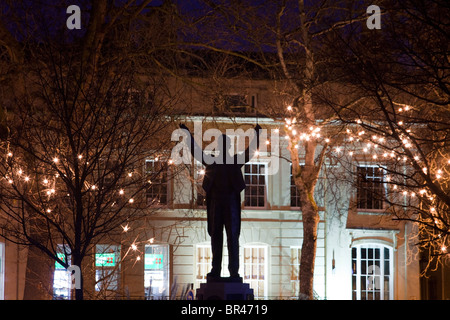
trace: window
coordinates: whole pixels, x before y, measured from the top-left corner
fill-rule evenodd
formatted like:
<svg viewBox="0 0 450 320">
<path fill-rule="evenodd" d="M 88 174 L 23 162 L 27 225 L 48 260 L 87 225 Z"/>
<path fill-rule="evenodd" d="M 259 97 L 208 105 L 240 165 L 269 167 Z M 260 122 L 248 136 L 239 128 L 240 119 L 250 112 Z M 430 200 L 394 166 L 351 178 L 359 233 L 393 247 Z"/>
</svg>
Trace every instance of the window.
<svg viewBox="0 0 450 320">
<path fill-rule="evenodd" d="M 206 277 L 211 268 L 212 257 L 212 253 L 210 245 L 204 245 L 197 245 L 196 250 L 196 276 L 195 280 L 197 289 L 199 286 L 200 288 L 200 283 L 205 283 L 206 281 Z"/>
<path fill-rule="evenodd" d="M 145 293 L 147 299 L 160 299 L 169 296 L 169 245 L 145 245 L 144 281 Z"/>
<path fill-rule="evenodd" d="M 290 166 L 290 206 L 294 208 L 300 208 L 301 204 L 300 199 L 300 193 L 296 185 L 295 186 L 294 178 L 292 172 L 292 163 Z"/>
<path fill-rule="evenodd" d="M 206 194 L 202 186 L 203 179 L 205 172 L 204 166 L 198 162 L 196 161 L 194 176 L 195 190 L 195 202 L 196 206 L 201 207 L 207 206 L 206 205 Z"/>
<path fill-rule="evenodd" d="M 247 246 L 244 246 L 244 282 L 249 284 L 254 291 L 255 298 L 265 298 L 267 295 L 267 291 L 268 281 L 267 277 L 268 273 L 268 261 L 267 263 L 268 254 L 267 253 L 268 249 L 266 245 L 251 245 Z"/>
<path fill-rule="evenodd" d="M 214 109 L 217 111 L 229 111 L 235 113 L 241 113 L 252 112 L 256 107 L 257 101 L 257 97 L 255 94 L 251 95 L 239 94 L 227 94 L 221 96 L 218 98 L 214 99 Z"/>
<path fill-rule="evenodd" d="M 392 249 L 386 246 L 380 245 L 360 245 L 352 247 L 352 296 L 353 300 L 389 300 L 393 299 L 393 280 Z"/>
<path fill-rule="evenodd" d="M 265 201 L 266 197 L 266 178 L 265 169 L 266 165 L 262 163 L 249 163 L 244 165 L 244 174 L 246 186 L 245 191 L 245 207 L 265 207 L 266 205 Z"/>
<path fill-rule="evenodd" d="M 357 209 L 373 209 L 378 210 L 383 209 L 384 205 L 383 204 L 386 197 L 386 191 L 385 186 L 383 180 L 384 173 L 384 169 L 380 167 L 376 166 L 358 166 L 357 169 Z"/>
<path fill-rule="evenodd" d="M 5 287 L 4 282 L 5 276 L 4 272 L 5 268 L 5 243 L 1 242 L 0 243 L 0 300 L 3 300 L 4 298 L 4 291 Z"/>
<path fill-rule="evenodd" d="M 72 281 L 70 272 L 68 272 L 64 266 L 59 263 L 55 261 L 55 266 L 53 284 L 53 298 L 58 300 L 62 299 L 66 300 L 70 299 L 71 293 Z M 69 266 L 71 263 L 69 252 L 70 252 L 68 247 L 64 248 L 63 245 L 58 245 L 57 252 L 57 257 L 65 263 L 67 257 L 68 261 Z"/>
<path fill-rule="evenodd" d="M 300 282 L 300 276 L 299 278 L 300 270 L 301 248 L 299 247 L 292 247 L 290 248 L 291 252 L 291 260 L 290 258 L 291 274 L 292 295 L 293 297 L 297 297 L 299 296 Z"/>
<path fill-rule="evenodd" d="M 150 186 L 146 190 L 146 197 L 148 205 L 164 205 L 168 204 L 168 172 L 167 167 L 165 162 L 155 159 L 153 160 L 146 160 L 145 165 L 145 172 L 151 182 Z"/>
<path fill-rule="evenodd" d="M 97 245 L 96 248 L 95 262 L 96 272 L 96 283 L 95 287 L 96 291 L 102 291 L 104 295 L 108 295 L 118 290 L 119 285 L 119 281 L 120 263 L 119 264 L 120 256 L 120 247 L 116 245 Z"/>
</svg>

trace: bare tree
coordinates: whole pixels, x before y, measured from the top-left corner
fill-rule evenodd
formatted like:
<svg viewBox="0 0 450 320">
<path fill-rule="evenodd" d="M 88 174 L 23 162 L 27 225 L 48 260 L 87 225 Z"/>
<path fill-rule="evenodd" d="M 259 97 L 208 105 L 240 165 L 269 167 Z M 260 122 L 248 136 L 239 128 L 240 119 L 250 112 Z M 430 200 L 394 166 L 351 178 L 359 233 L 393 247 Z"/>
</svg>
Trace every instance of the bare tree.
<svg viewBox="0 0 450 320">
<path fill-rule="evenodd" d="M 447 29 L 449 8 L 448 4 L 440 1 L 433 1 L 426 4 L 419 1 L 407 1 L 397 2 L 385 1 L 383 9 L 382 30 L 361 32 L 358 43 L 349 39 L 357 30 L 345 33 L 334 33 L 332 40 L 327 45 L 333 48 L 330 58 L 342 72 L 342 78 L 354 94 L 354 104 L 330 103 L 339 115 L 342 122 L 348 124 L 350 129 L 346 141 L 347 153 L 356 153 L 354 149 L 364 150 L 367 159 L 377 164 L 387 172 L 384 181 L 387 187 L 387 194 L 382 196 L 395 220 L 414 222 L 419 231 L 415 242 L 426 254 L 429 267 L 448 255 L 450 194 L 449 189 L 449 136 L 450 130 L 449 105 L 449 91 L 448 33 Z"/>
<path fill-rule="evenodd" d="M 1 195 L 2 236 L 15 243 L 28 246 L 66 268 L 70 265 L 80 266 L 83 274 L 86 259 L 101 239 L 119 237 L 123 226 L 143 216 L 142 211 L 151 214 L 156 203 L 144 195 L 150 191 L 153 196 L 161 183 L 168 183 L 159 178 L 170 164 L 167 160 L 151 170 L 144 170 L 145 158 L 163 158 L 170 145 L 170 126 L 175 100 L 167 86 L 167 80 L 157 65 L 148 63 L 149 47 L 153 48 L 154 57 L 170 60 L 169 54 L 163 55 L 161 45 L 163 36 L 150 28 L 160 20 L 158 12 L 168 8 L 150 6 L 151 1 L 131 2 L 118 7 L 99 0 L 90 9 L 90 15 L 84 15 L 86 30 L 74 35 L 65 29 L 65 23 L 58 26 L 40 20 L 38 14 L 46 8 L 34 7 L 29 3 L 8 3 L 12 19 L 1 25 L 2 68 L 7 71 L 2 79 L 2 128 Z M 23 22 L 18 17 L 23 10 L 29 12 L 32 23 L 37 28 L 30 30 L 21 24 L 24 38 L 10 32 L 11 25 Z M 85 287 L 75 290 L 75 299 L 83 299 Z M 64 3 L 52 5 L 48 10 L 65 10 Z M 138 38 L 139 32 L 145 32 L 146 38 Z"/>
</svg>

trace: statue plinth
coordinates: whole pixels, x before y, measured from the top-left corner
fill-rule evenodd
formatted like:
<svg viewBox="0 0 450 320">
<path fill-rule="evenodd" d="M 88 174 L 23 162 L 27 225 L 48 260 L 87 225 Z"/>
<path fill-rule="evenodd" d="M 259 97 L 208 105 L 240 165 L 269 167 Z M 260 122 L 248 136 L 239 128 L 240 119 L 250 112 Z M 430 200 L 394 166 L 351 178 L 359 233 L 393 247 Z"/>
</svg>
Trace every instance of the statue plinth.
<svg viewBox="0 0 450 320">
<path fill-rule="evenodd" d="M 196 299 L 199 300 L 254 300 L 254 293 L 247 283 L 243 283 L 242 277 L 217 277 L 207 276 L 207 283 L 202 283 L 199 289 L 196 290 Z"/>
</svg>

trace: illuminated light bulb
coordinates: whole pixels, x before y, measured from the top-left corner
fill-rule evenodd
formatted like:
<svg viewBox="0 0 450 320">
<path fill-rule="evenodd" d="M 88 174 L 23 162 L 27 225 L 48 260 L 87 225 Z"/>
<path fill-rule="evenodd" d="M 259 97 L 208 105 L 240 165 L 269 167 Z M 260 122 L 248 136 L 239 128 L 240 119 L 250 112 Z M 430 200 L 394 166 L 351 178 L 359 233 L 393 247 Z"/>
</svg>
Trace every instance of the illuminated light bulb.
<svg viewBox="0 0 450 320">
<path fill-rule="evenodd" d="M 404 125 L 403 124 L 403 121 L 399 121 L 398 124 L 400 126 Z"/>
<path fill-rule="evenodd" d="M 19 176 L 20 175 L 23 173 L 22 169 L 19 169 L 18 172 Z"/>
<path fill-rule="evenodd" d="M 203 169 L 202 168 L 199 172 L 199 174 L 204 175 L 205 174 L 205 170 Z M 150 183 L 151 183 L 151 182 L 150 181 Z"/>
<path fill-rule="evenodd" d="M 51 209 L 47 209 L 47 211 L 46 209 L 47 213 L 51 213 Z"/>
<path fill-rule="evenodd" d="M 435 212 L 437 210 L 433 207 L 431 207 L 430 210 L 431 212 Z"/>
<path fill-rule="evenodd" d="M 402 112 L 403 110 L 404 109 L 400 108 L 399 107 L 398 112 Z"/>
<path fill-rule="evenodd" d="M 330 141 L 329 137 L 328 139 L 327 137 L 325 140 L 326 143 L 329 143 Z"/>
<path fill-rule="evenodd" d="M 157 156 L 154 161 L 158 161 L 159 159 Z"/>
<path fill-rule="evenodd" d="M 291 125 L 291 120 L 289 119 L 285 119 L 286 123 L 289 125 Z"/>
<path fill-rule="evenodd" d="M 388 157 L 388 153 L 384 152 L 386 153 L 383 153 L 383 157 L 385 158 Z"/>
<path fill-rule="evenodd" d="M 267 139 L 265 143 L 267 144 L 265 145 L 267 145 L 271 144 L 270 143 L 269 139 L 268 141 Z"/>
<path fill-rule="evenodd" d="M 373 155 L 372 157 L 373 159 L 377 159 L 377 155 Z"/>
<path fill-rule="evenodd" d="M 14 182 L 12 181 L 14 180 L 10 179 L 9 178 L 8 183 L 12 184 Z"/>
<path fill-rule="evenodd" d="M 407 195 L 407 191 L 403 191 L 402 193 L 405 197 Z"/>
<path fill-rule="evenodd" d="M 411 197 L 415 197 L 416 194 L 413 192 L 411 192 Z"/>
<path fill-rule="evenodd" d="M 309 129 L 311 130 L 309 131 L 313 131 L 314 129 L 314 127 L 312 125 Z"/>
<path fill-rule="evenodd" d="M 298 132 L 294 129 L 295 130 L 292 130 L 293 135 L 296 135 L 297 133 Z"/>
<path fill-rule="evenodd" d="M 422 195 L 426 193 L 426 190 L 424 189 L 422 189 L 418 192 Z"/>
<path fill-rule="evenodd" d="M 132 173 L 131 172 L 127 174 L 129 175 L 127 176 L 132 177 Z"/>
<path fill-rule="evenodd" d="M 438 174 L 442 174 L 442 170 L 438 169 L 437 172 Z"/>
<path fill-rule="evenodd" d="M 421 170 L 426 174 L 427 172 L 427 168 L 425 167 Z"/>
<path fill-rule="evenodd" d="M 135 251 L 137 250 L 137 248 L 136 244 L 133 243 L 131 246 L 131 249 Z"/>
<path fill-rule="evenodd" d="M 297 144 L 293 147 L 296 149 L 300 148 L 299 147 L 299 145 Z"/>
<path fill-rule="evenodd" d="M 354 137 L 350 137 L 349 140 L 352 141 L 354 140 Z"/>
<path fill-rule="evenodd" d="M 84 157 L 81 155 L 82 154 L 78 155 L 78 159 L 80 159 L 80 160 Z"/>
<path fill-rule="evenodd" d="M 320 133 L 316 133 L 316 137 L 318 138 L 322 135 Z"/>
<path fill-rule="evenodd" d="M 277 127 L 275 130 L 275 133 L 279 133 L 279 129 Z"/>
<path fill-rule="evenodd" d="M 404 110 L 407 111 L 408 111 L 410 107 L 408 106 L 406 106 Z"/>
<path fill-rule="evenodd" d="M 441 245 L 441 251 L 445 253 L 446 251 L 447 253 L 447 247 L 443 245 L 442 247 Z"/>
<path fill-rule="evenodd" d="M 310 140 L 310 136 L 308 134 L 305 138 L 306 141 L 309 141 Z"/>
<path fill-rule="evenodd" d="M 446 162 L 449 164 L 450 164 L 450 159 Z"/>
<path fill-rule="evenodd" d="M 289 135 L 286 135 L 285 138 L 286 139 L 288 140 L 289 139 Z"/>
<path fill-rule="evenodd" d="M 92 190 L 95 190 L 96 188 L 95 184 L 94 186 L 93 184 L 91 187 Z"/>
<path fill-rule="evenodd" d="M 133 203 L 134 201 L 133 197 L 132 199 L 131 197 L 129 200 L 129 203 Z"/>
<path fill-rule="evenodd" d="M 120 189 L 119 192 L 120 195 L 123 195 L 124 194 L 124 190 L 122 189 Z"/>
<path fill-rule="evenodd" d="M 414 156 L 414 160 L 418 161 L 419 159 L 419 157 L 418 156 Z"/>
<path fill-rule="evenodd" d="M 12 157 L 13 154 L 10 152 L 6 155 L 9 157 Z"/>
<path fill-rule="evenodd" d="M 30 179 L 27 175 L 24 179 L 27 183 Z"/>
<path fill-rule="evenodd" d="M 56 157 L 54 157 L 53 160 L 54 163 L 58 163 L 59 161 L 60 160 Z"/>
<path fill-rule="evenodd" d="M 341 148 L 340 147 L 336 147 L 336 152 L 339 153 L 341 152 Z"/>
<path fill-rule="evenodd" d="M 292 111 L 292 106 L 290 105 L 288 105 L 287 108 L 288 111 Z"/>
<path fill-rule="evenodd" d="M 138 255 L 136 258 L 137 261 L 140 261 L 141 259 L 140 255 L 139 257 Z"/>
<path fill-rule="evenodd" d="M 129 228 L 128 224 L 124 226 L 122 226 L 123 230 L 123 232 L 128 232 L 130 228 Z"/>
<path fill-rule="evenodd" d="M 45 193 L 48 195 L 52 194 L 51 193 L 51 191 L 49 190 Z"/>
<path fill-rule="evenodd" d="M 254 154 L 256 156 L 260 155 L 259 154 L 259 151 L 257 149 Z"/>
<path fill-rule="evenodd" d="M 363 152 L 367 153 L 365 152 L 368 152 L 368 148 L 364 148 L 363 151 Z"/>
<path fill-rule="evenodd" d="M 373 140 L 377 140 L 379 138 L 375 135 L 373 135 L 372 138 Z"/>
<path fill-rule="evenodd" d="M 359 124 L 361 124 L 363 122 L 359 119 L 358 119 L 355 121 Z"/>
<path fill-rule="evenodd" d="M 151 244 L 154 243 L 154 238 L 151 238 L 147 241 Z"/>
<path fill-rule="evenodd" d="M 51 193 L 55 193 L 56 192 L 55 189 L 52 188 L 50 191 Z"/>
<path fill-rule="evenodd" d="M 366 133 L 364 131 L 360 131 L 359 133 L 358 131 L 358 135 L 360 135 L 360 136 Z"/>
<path fill-rule="evenodd" d="M 49 181 L 46 179 L 44 179 L 43 182 L 44 184 L 48 184 Z"/>
<path fill-rule="evenodd" d="M 353 156 L 354 152 L 352 151 L 350 151 L 349 154 L 351 156 Z"/>
<path fill-rule="evenodd" d="M 393 188 L 395 190 L 399 187 L 396 185 L 394 185 Z"/>
<path fill-rule="evenodd" d="M 168 162 L 170 165 L 173 164 L 173 160 L 171 159 L 170 158 Z"/>
</svg>

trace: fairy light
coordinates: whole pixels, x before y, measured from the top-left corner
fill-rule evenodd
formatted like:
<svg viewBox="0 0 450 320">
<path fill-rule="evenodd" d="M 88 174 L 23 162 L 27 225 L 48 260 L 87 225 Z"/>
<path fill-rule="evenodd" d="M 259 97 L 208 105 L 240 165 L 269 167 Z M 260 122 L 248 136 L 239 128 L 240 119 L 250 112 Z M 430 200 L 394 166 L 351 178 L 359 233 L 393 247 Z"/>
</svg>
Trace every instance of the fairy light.
<svg viewBox="0 0 450 320">
<path fill-rule="evenodd" d="M 54 157 L 53 160 L 54 163 L 58 163 L 59 161 L 60 160 L 56 157 Z"/>
<path fill-rule="evenodd" d="M 123 195 L 124 194 L 124 190 L 122 189 L 120 189 L 119 192 L 120 195 Z"/>
<path fill-rule="evenodd" d="M 135 202 L 134 201 L 133 197 L 132 199 L 131 197 L 128 202 L 131 203 Z"/>
</svg>

